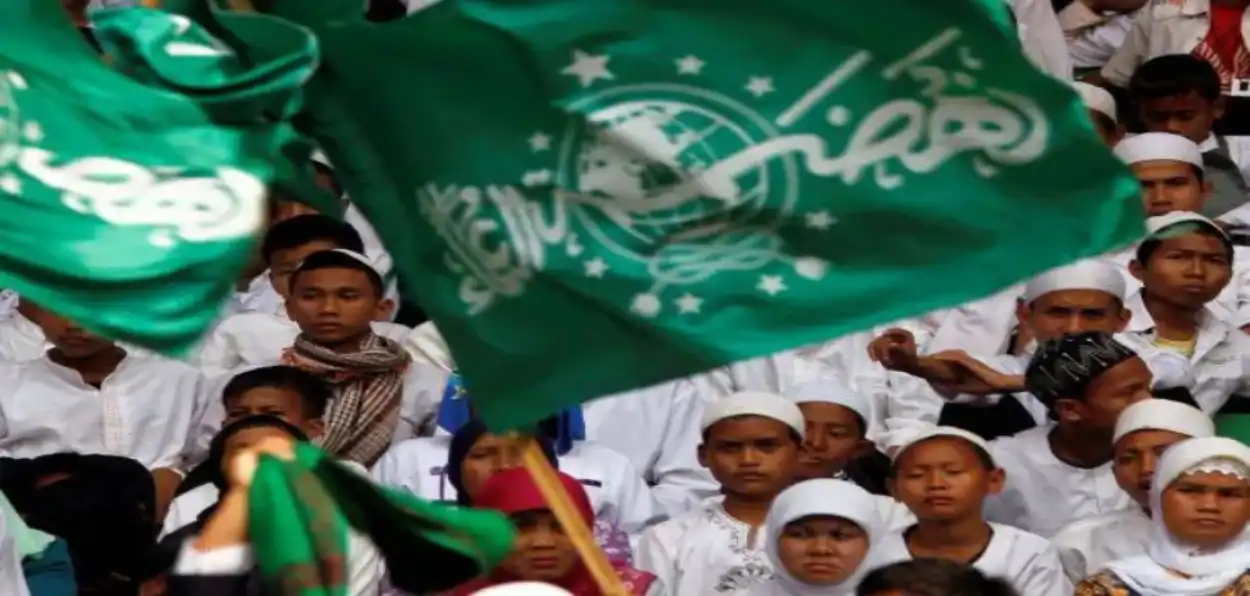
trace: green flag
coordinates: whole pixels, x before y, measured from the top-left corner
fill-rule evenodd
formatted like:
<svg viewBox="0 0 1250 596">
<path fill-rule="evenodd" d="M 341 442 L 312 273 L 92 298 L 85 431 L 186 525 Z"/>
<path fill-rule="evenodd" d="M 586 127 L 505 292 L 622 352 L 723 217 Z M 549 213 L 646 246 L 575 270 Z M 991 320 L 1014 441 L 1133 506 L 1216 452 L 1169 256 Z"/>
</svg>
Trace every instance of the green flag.
<svg viewBox="0 0 1250 596">
<path fill-rule="evenodd" d="M 0 2 L 0 186 L 0 205 L 6 223 L 0 227 L 0 287 L 9 288 L 102 334 L 168 352 L 182 352 L 215 319 L 264 222 L 266 182 L 297 175 L 277 157 L 300 151 L 294 128 L 282 119 L 298 110 L 299 88 L 316 66 L 316 41 L 303 29 L 272 17 L 252 16 L 268 48 L 245 62 L 186 18 L 144 9 L 120 9 L 101 13 L 95 33 L 130 77 L 112 68 L 86 44 L 57 1 L 7 0 Z"/>
<path fill-rule="evenodd" d="M 385 26 L 362 22 L 356 0 L 274 0 L 271 11 L 312 28 L 322 44 L 323 64 L 308 88 L 311 121 L 354 200 L 377 226 L 408 286 L 449 342 L 482 416 L 493 426 L 511 427 L 554 412 L 559 406 L 814 342 L 983 296 L 1050 267 L 1121 247 L 1141 235 L 1143 218 L 1137 181 L 1095 138 L 1083 108 L 1065 85 L 1038 73 L 1020 52 L 1002 0 L 874 0 L 870 2 L 813 2 L 809 0 L 464 0 L 445 2 Z"/>
<path fill-rule="evenodd" d="M 347 590 L 348 527 L 353 528 L 375 544 L 385 560 L 392 585 L 412 594 L 440 593 L 494 568 L 512 548 L 515 530 L 506 516 L 497 512 L 427 503 L 406 492 L 376 485 L 367 478 L 340 465 L 309 444 L 297 444 L 292 462 L 263 455 L 249 490 L 249 535 L 257 567 L 267 594 L 286 596 L 346 596 Z"/>
</svg>

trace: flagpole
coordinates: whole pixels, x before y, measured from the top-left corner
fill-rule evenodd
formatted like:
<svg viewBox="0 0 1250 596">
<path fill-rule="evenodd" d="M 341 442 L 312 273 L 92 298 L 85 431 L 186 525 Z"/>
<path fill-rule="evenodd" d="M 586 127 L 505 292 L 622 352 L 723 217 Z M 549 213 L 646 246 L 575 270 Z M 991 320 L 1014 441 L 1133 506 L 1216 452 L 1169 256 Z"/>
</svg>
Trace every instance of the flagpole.
<svg viewBox="0 0 1250 596">
<path fill-rule="evenodd" d="M 537 442 L 531 439 L 523 452 L 524 464 L 564 531 L 571 541 L 604 596 L 628 596 L 617 574 L 609 562 L 606 555 L 597 545 L 589 527 L 585 523 L 558 478 L 555 470 Z"/>
</svg>

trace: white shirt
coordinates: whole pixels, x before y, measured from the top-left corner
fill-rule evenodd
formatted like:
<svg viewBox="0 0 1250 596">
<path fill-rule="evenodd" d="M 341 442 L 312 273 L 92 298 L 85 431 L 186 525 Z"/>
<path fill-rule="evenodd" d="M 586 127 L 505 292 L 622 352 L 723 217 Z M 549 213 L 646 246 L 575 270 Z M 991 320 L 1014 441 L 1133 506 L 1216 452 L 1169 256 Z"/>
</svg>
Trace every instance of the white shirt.
<svg viewBox="0 0 1250 596">
<path fill-rule="evenodd" d="M 199 371 L 183 363 L 158 357 L 128 354 L 98 390 L 85 383 L 77 372 L 54 363 L 46 357 L 26 363 L 0 365 L 0 451 L 0 456 L 28 458 L 64 451 L 130 457 L 150 469 L 180 466 L 189 435 L 204 401 L 205 378 Z"/>
<path fill-rule="evenodd" d="M 1057 16 L 1049 0 L 1009 0 L 1011 8 L 1017 22 L 1017 31 L 1024 53 L 1042 72 L 1061 80 L 1072 80 L 1073 70 L 1065 38 Z"/>
<path fill-rule="evenodd" d="M 1132 28 L 1134 14 L 1111 13 L 1103 14 L 1094 13 L 1083 1 L 1075 0 L 1058 13 L 1059 21 L 1067 39 L 1068 47 L 1075 69 L 1099 68 L 1105 65 L 1126 40 Z"/>
<path fill-rule="evenodd" d="M 1199 407 L 1208 414 L 1213 415 L 1220 410 L 1233 394 L 1250 394 L 1250 336 L 1220 319 L 1209 304 L 1207 308 L 1200 316 L 1197 341 L 1190 363 L 1195 381 L 1190 391 Z M 1134 313 L 1127 329 L 1142 336 L 1149 341 L 1154 341 L 1153 320 L 1142 302 L 1141 294 L 1137 293 L 1126 300 L 1126 307 Z"/>
<path fill-rule="evenodd" d="M 1101 74 L 1106 80 L 1119 87 L 1126 87 L 1134 71 L 1142 64 L 1156 57 L 1173 54 L 1191 54 L 1205 38 L 1210 28 L 1210 0 L 1186 0 L 1179 2 L 1154 0 L 1138 12 L 1133 21 L 1131 29 L 1123 44 L 1102 69 Z M 1250 16 L 1243 15 L 1241 29 L 1244 42 L 1250 39 Z"/>
<path fill-rule="evenodd" d="M 970 565 L 990 577 L 1006 579 L 1019 594 L 1030 596 L 1072 596 L 1074 587 L 1064 574 L 1057 552 L 1048 540 L 1034 534 L 1006 525 L 991 523 L 992 537 L 985 549 Z M 907 547 L 903 531 L 889 533 L 874 548 L 874 553 L 882 557 L 882 563 L 889 563 L 912 560 L 912 556 Z"/>
<path fill-rule="evenodd" d="M 25 362 L 41 358 L 45 355 L 46 351 L 52 347 L 46 340 L 42 330 L 34 323 L 15 311 L 12 317 L 0 322 L 0 360 L 11 362 Z"/>
<path fill-rule="evenodd" d="M 1108 563 L 1145 553 L 1150 540 L 1151 520 L 1140 507 L 1131 507 L 1124 510 L 1075 521 L 1059 531 L 1052 540 L 1069 579 L 1076 583 L 1104 569 Z"/>
<path fill-rule="evenodd" d="M 242 367 L 257 366 L 274 362 L 281 358 L 283 350 L 292 346 L 300 331 L 298 325 L 283 314 L 277 315 L 255 312 L 232 315 L 219 322 L 203 342 L 192 359 L 193 363 L 212 375 Z M 388 322 L 372 322 L 371 326 L 375 334 L 403 343 L 411 332 L 410 327 Z"/>
<path fill-rule="evenodd" d="M 636 567 L 654 574 L 672 594 L 683 595 L 730 594 L 771 578 L 774 572 L 765 550 L 766 534 L 764 526 L 754 529 L 727 514 L 720 501 L 706 503 L 681 517 L 672 519 L 650 528 L 644 532 L 636 553 Z"/>
<path fill-rule="evenodd" d="M 1077 468 L 1058 459 L 1049 446 L 1048 436 L 1054 425 L 1046 425 L 1027 430 L 1010 437 L 1003 437 L 990 442 L 991 455 L 999 466 L 1006 471 L 1006 483 L 1002 493 L 987 498 L 984 515 L 988 521 L 1009 525 L 1049 538 L 1072 521 L 1120 510 L 1134 505 L 1130 497 L 1120 489 L 1115 480 L 1110 462 L 1092 469 Z"/>
<path fill-rule="evenodd" d="M 6 524 L 4 515 L 0 515 L 0 593 L 9 596 L 30 596 L 23 572 L 20 558 L 15 541 Z"/>
<path fill-rule="evenodd" d="M 577 442 L 568 453 L 558 457 L 559 470 L 579 481 L 590 499 L 597 520 L 633 536 L 639 535 L 645 527 L 661 520 L 658 516 L 659 509 L 638 472 L 626 457 L 608 448 L 589 442 Z M 373 465 L 372 476 L 380 484 L 402 488 L 426 500 L 454 502 L 458 493 L 447 478 L 446 469 L 451 441 L 449 435 L 408 440 L 393 446 Z"/>
</svg>

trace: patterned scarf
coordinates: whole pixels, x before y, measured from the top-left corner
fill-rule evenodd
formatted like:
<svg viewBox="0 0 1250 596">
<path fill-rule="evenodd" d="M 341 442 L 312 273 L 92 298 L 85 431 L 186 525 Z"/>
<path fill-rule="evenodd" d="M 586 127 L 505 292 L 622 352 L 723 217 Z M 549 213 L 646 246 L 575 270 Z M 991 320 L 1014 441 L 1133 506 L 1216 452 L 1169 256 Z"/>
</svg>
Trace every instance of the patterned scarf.
<svg viewBox="0 0 1250 596">
<path fill-rule="evenodd" d="M 411 361 L 409 354 L 394 341 L 371 334 L 362 343 L 358 351 L 349 353 L 338 353 L 313 343 L 300 334 L 292 347 L 283 352 L 283 363 L 314 373 L 331 384 L 335 397 L 326 414 L 326 432 L 320 443 L 322 448 L 336 456 L 370 466 L 379 458 L 390 445 L 398 422 L 402 400 L 403 374 Z"/>
</svg>

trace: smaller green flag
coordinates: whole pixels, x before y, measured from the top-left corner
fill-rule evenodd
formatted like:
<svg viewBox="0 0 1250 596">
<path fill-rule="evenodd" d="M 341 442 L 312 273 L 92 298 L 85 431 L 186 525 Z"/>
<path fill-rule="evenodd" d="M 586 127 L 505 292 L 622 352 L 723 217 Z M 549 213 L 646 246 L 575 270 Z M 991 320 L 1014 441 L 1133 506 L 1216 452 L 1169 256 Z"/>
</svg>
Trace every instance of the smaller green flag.
<svg viewBox="0 0 1250 596">
<path fill-rule="evenodd" d="M 347 527 L 365 535 L 379 549 L 386 563 L 392 585 L 413 594 L 436 593 L 450 589 L 493 569 L 511 550 L 516 532 L 504 514 L 425 502 L 406 492 L 375 485 L 369 479 L 343 466 L 312 445 L 296 444 L 294 460 L 285 461 L 269 456 L 262 457 L 250 489 L 250 537 L 257 566 L 267 593 L 283 596 L 345 596 L 347 587 Z"/>
</svg>

